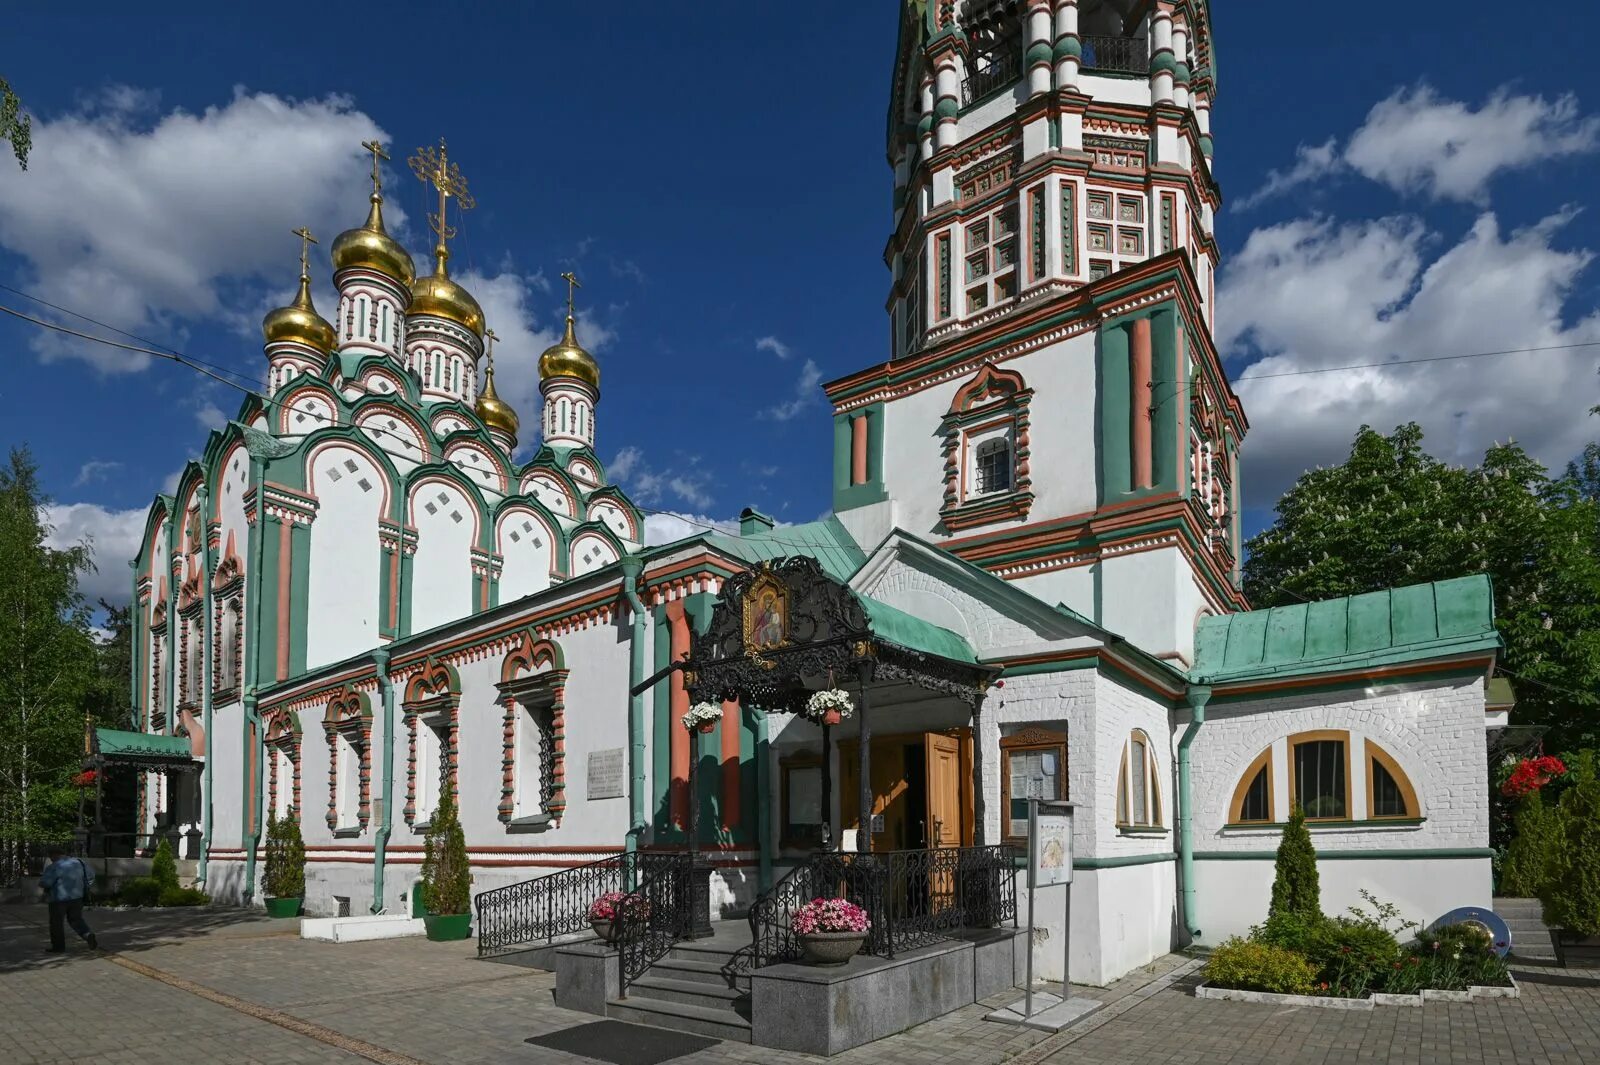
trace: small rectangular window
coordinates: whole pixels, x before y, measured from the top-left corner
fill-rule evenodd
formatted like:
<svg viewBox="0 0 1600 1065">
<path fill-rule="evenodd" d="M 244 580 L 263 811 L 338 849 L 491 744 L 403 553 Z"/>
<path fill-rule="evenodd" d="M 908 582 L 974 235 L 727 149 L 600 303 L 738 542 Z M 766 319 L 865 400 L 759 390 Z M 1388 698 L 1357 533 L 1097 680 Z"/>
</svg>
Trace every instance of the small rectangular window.
<svg viewBox="0 0 1600 1065">
<path fill-rule="evenodd" d="M 1009 491 L 1012 487 L 1012 459 L 1009 441 L 1004 439 L 987 441 L 979 447 L 977 458 L 977 493 L 987 494 Z"/>
</svg>

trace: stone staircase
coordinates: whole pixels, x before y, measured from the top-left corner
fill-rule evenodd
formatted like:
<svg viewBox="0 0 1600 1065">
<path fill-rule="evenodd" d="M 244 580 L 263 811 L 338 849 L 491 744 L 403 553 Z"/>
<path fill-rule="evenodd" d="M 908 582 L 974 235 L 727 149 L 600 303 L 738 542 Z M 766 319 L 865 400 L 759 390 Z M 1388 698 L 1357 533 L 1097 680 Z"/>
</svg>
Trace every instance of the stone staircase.
<svg viewBox="0 0 1600 1065">
<path fill-rule="evenodd" d="M 1497 897 L 1493 901 L 1493 910 L 1507 922 L 1512 936 L 1512 959 L 1547 965 L 1555 965 L 1556 957 L 1548 927 L 1543 923 L 1541 903 L 1534 899 L 1506 898 Z"/>
<path fill-rule="evenodd" d="M 629 986 L 627 998 L 612 998 L 607 1001 L 606 1015 L 613 1018 L 698 1034 L 735 1042 L 751 1042 L 749 972 L 737 972 L 731 967 L 736 952 L 750 945 L 750 930 L 743 919 L 715 922 L 712 938 L 681 941 Z"/>
</svg>

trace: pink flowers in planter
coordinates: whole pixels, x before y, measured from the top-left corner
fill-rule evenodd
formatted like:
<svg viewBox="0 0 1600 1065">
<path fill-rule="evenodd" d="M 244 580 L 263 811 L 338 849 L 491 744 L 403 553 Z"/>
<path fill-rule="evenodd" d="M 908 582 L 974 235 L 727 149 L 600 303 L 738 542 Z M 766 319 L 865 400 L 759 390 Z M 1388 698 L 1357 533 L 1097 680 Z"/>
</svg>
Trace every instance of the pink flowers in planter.
<svg viewBox="0 0 1600 1065">
<path fill-rule="evenodd" d="M 829 899 L 817 898 L 805 904 L 796 911 L 791 921 L 791 928 L 794 933 L 801 935 L 821 933 L 866 933 L 872 925 L 864 909 L 844 899 L 834 898 Z"/>
<path fill-rule="evenodd" d="M 611 922 L 619 919 L 634 920 L 642 920 L 649 917 L 651 909 L 649 901 L 641 896 L 615 891 L 603 893 L 593 901 L 589 910 L 590 920 L 596 922 Z"/>
</svg>

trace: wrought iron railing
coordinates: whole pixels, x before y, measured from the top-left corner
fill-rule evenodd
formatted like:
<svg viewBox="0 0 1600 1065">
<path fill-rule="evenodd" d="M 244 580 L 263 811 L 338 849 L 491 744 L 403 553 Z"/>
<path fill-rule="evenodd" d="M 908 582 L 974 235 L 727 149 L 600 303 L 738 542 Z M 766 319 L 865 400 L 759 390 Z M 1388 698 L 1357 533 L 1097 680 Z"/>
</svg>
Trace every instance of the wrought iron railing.
<svg viewBox="0 0 1600 1065">
<path fill-rule="evenodd" d="M 1005 45 L 994 50 L 976 55 L 969 61 L 968 67 L 970 72 L 962 82 L 963 105 L 970 104 L 1018 80 L 1021 76 L 1022 48 L 1020 39 L 1006 41 Z"/>
<path fill-rule="evenodd" d="M 617 923 L 617 945 L 619 952 L 619 997 L 626 998 L 629 985 L 669 951 L 690 927 L 692 894 L 690 880 L 691 863 L 688 853 L 673 853 L 660 856 L 664 860 L 644 877 L 621 909 L 622 917 Z"/>
<path fill-rule="evenodd" d="M 1081 61 L 1082 69 L 1130 73 L 1147 73 L 1149 69 L 1149 52 L 1148 39 L 1143 37 L 1085 35 L 1080 38 L 1082 48 Z"/>
<path fill-rule="evenodd" d="M 590 930 L 589 908 L 594 899 L 607 892 L 632 890 L 640 879 L 671 863 L 678 855 L 668 853 L 616 853 L 603 859 L 478 894 L 475 899 L 479 955 L 500 952 L 528 943 L 545 942 Z"/>
<path fill-rule="evenodd" d="M 738 959 L 753 968 L 801 958 L 801 946 L 790 926 L 795 913 L 803 904 L 818 898 L 846 898 L 865 909 L 873 925 L 861 952 L 883 957 L 948 938 L 964 930 L 997 927 L 1017 919 L 1016 888 L 1017 854 L 1010 846 L 906 850 L 869 854 L 827 852 L 810 855 L 755 901 L 748 916 L 753 940 L 748 956 Z"/>
</svg>

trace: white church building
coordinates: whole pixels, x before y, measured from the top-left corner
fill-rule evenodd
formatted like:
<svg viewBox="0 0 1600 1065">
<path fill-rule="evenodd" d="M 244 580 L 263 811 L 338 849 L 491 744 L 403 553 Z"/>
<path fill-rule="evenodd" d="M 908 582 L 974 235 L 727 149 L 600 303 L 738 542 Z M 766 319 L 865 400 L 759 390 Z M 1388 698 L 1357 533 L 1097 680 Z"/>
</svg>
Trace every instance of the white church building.
<svg viewBox="0 0 1600 1065">
<path fill-rule="evenodd" d="M 582 348 L 573 319 L 539 364 L 543 405 L 531 432 L 495 393 L 491 322 L 450 272 L 442 234 L 427 277 L 384 225 L 378 149 L 369 216 L 331 245 L 338 304 L 322 317 L 303 268 L 299 296 L 263 322 L 268 382 L 152 505 L 134 570 L 136 707 L 146 732 L 186 738 L 196 773 L 148 775 L 140 794 L 141 829 L 199 830 L 199 876 L 215 898 L 258 901 L 267 817 L 296 816 L 308 847 L 307 912 L 409 912 L 428 823 L 443 788 L 455 788 L 478 893 L 626 855 L 680 851 L 694 812 L 710 865 L 713 918 L 737 919 L 818 848 L 856 851 L 864 801 L 873 853 L 1025 845 L 1027 797 L 1075 802 L 1071 977 L 1101 985 L 1187 942 L 1214 943 L 1265 918 L 1275 845 L 1293 804 L 1307 811 L 1328 913 L 1342 912 L 1366 887 L 1419 922 L 1492 899 L 1484 730 L 1504 720 L 1485 700 L 1499 644 L 1486 577 L 1253 612 L 1240 589 L 1240 453 L 1249 424 L 1213 343 L 1220 194 L 1212 174 L 1216 66 L 1205 0 L 909 0 L 903 10 L 887 113 L 891 346 L 825 386 L 833 420 L 832 516 L 788 526 L 747 510 L 739 528 L 646 547 L 641 513 L 600 462 L 601 366 Z M 821 638 L 802 615 L 812 594 L 849 614 L 857 672 L 830 676 L 803 660 Z M 796 712 L 795 691 L 839 685 L 865 706 L 828 732 Z M 1038 973 L 1060 977 L 1061 895 L 1040 895 Z M 778 606 L 774 631 L 729 628 L 764 587 Z M 444 214 L 464 187 L 448 159 L 424 152 Z M 678 725 L 693 703 L 710 697 L 725 715 L 705 736 Z M 789 687 L 727 682 L 740 654 Z"/>
</svg>

